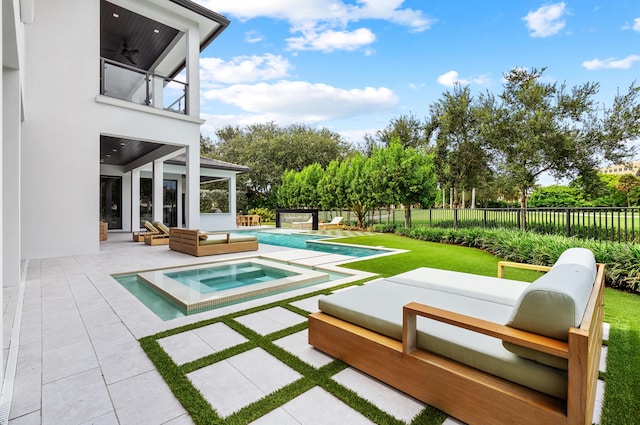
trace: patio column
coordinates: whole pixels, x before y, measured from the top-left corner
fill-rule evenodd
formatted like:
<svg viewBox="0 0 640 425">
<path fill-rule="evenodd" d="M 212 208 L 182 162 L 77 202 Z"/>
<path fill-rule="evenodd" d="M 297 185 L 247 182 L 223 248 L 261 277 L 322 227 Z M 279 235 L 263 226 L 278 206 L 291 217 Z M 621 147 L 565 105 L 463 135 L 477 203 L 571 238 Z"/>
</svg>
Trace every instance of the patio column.
<svg viewBox="0 0 640 425">
<path fill-rule="evenodd" d="M 237 214 L 236 186 L 236 182 L 237 174 L 234 174 L 229 180 L 229 213 L 232 214 L 235 218 L 236 212 Z"/>
<path fill-rule="evenodd" d="M 2 238 L 2 275 L 4 287 L 18 285 L 20 281 L 21 247 L 21 217 L 20 213 L 21 197 L 20 193 L 21 183 L 21 151 L 20 140 L 21 136 L 20 125 L 21 124 L 19 70 L 4 68 L 2 82 L 2 124 L 2 142 L 1 159 L 2 185 L 1 189 L 2 199 L 0 217 L 2 225 L 0 234 Z"/>
<path fill-rule="evenodd" d="M 199 144 L 187 147 L 186 152 L 186 198 L 185 202 L 186 216 L 186 228 L 191 229 L 199 229 L 200 221 L 200 167 Z"/>
<path fill-rule="evenodd" d="M 131 230 L 133 232 L 140 230 L 140 169 L 133 169 L 131 172 Z"/>
<path fill-rule="evenodd" d="M 153 160 L 152 193 L 152 213 L 153 221 L 158 221 L 163 222 L 163 213 L 164 201 L 163 196 L 164 164 L 163 160 Z"/>
<path fill-rule="evenodd" d="M 187 31 L 187 45 L 186 66 L 188 89 L 188 100 L 187 104 L 188 110 L 188 115 L 197 119 L 200 119 L 200 77 L 199 73 L 200 37 L 198 28 L 191 26 Z"/>
</svg>

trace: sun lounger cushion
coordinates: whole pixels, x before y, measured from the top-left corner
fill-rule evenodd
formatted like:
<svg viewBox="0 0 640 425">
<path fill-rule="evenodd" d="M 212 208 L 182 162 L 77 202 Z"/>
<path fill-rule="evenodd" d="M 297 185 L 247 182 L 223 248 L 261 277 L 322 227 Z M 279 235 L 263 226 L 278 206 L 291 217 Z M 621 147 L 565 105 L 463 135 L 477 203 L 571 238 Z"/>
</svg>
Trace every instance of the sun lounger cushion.
<svg viewBox="0 0 640 425">
<path fill-rule="evenodd" d="M 515 305 L 513 311 L 506 324 L 512 327 L 560 340 L 567 341 L 569 328 L 580 326 L 596 276 L 596 264 L 591 251 L 584 249 L 570 249 L 565 252 L 549 271 L 526 288 Z M 506 348 L 519 355 L 551 366 L 567 368 L 567 360 L 508 343 L 504 343 Z"/>
<path fill-rule="evenodd" d="M 170 229 L 163 223 L 159 221 L 154 221 L 153 224 L 161 233 L 168 235 L 170 234 Z"/>
<path fill-rule="evenodd" d="M 499 323 L 505 323 L 512 311 L 512 307 L 502 304 L 442 291 L 401 284 L 382 279 L 360 287 L 338 293 L 319 299 L 319 306 L 322 311 L 333 316 L 397 340 L 401 340 L 402 332 L 402 307 L 413 301 Z M 453 326 L 419 317 L 417 343 L 418 347 L 497 376 L 559 398 L 566 399 L 567 385 L 567 375 L 566 371 L 544 365 L 517 355 L 505 349 L 500 340 Z"/>
<path fill-rule="evenodd" d="M 489 301 L 513 307 L 526 287 L 530 284 L 525 282 L 471 274 L 423 267 L 387 278 L 387 280 L 402 284 L 414 286 L 428 289 L 432 289 Z"/>
<path fill-rule="evenodd" d="M 223 244 L 227 243 L 227 234 L 209 234 L 205 240 L 200 239 L 199 244 L 201 246 L 219 244 Z M 229 243 L 245 242 L 258 240 L 255 236 L 247 236 L 241 235 L 231 234 L 229 238 Z"/>
</svg>

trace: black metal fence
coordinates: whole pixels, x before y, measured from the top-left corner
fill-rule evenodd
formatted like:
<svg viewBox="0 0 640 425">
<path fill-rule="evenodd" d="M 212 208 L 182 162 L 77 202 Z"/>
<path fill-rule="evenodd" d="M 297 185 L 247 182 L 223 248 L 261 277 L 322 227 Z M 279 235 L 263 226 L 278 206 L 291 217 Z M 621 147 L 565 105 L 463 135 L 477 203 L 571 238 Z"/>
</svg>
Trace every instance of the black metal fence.
<svg viewBox="0 0 640 425">
<path fill-rule="evenodd" d="M 527 230 L 545 234 L 552 234 L 608 241 L 627 242 L 635 243 L 640 241 L 640 207 L 622 208 L 588 208 L 530 208 L 526 210 L 525 223 Z M 476 209 L 411 209 L 411 226 L 426 226 L 458 229 L 472 227 L 521 229 L 521 221 L 520 208 L 498 208 L 486 209 L 478 208 Z M 373 210 L 367 216 L 367 225 L 379 224 L 404 225 L 404 209 L 392 209 L 390 210 Z M 319 216 L 320 220 L 329 220 L 336 215 L 342 215 L 345 222 L 355 224 L 356 218 L 354 214 L 347 211 L 322 211 Z"/>
</svg>

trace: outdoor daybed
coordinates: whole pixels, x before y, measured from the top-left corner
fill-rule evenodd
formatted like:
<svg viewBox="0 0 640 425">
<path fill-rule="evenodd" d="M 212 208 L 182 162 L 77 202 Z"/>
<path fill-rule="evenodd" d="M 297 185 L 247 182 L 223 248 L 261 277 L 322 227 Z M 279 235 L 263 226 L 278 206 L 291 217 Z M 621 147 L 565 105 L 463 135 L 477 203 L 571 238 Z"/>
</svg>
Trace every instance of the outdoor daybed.
<svg viewBox="0 0 640 425">
<path fill-rule="evenodd" d="M 506 266 L 543 270 L 548 272 L 531 284 L 523 282 L 433 269 L 421 268 L 319 299 L 320 311 L 309 316 L 309 344 L 382 381 L 469 424 L 591 424 L 595 398 L 602 340 L 604 265 L 596 264 L 592 252 L 578 247 L 565 251 L 552 268 L 503 262 L 499 263 L 499 277 Z"/>
<path fill-rule="evenodd" d="M 256 236 L 246 236 L 228 233 L 205 233 L 198 230 L 192 230 L 176 228 L 170 228 L 169 245 L 170 249 L 195 256 L 201 256 L 240 252 L 258 250 L 258 242 Z"/>
</svg>

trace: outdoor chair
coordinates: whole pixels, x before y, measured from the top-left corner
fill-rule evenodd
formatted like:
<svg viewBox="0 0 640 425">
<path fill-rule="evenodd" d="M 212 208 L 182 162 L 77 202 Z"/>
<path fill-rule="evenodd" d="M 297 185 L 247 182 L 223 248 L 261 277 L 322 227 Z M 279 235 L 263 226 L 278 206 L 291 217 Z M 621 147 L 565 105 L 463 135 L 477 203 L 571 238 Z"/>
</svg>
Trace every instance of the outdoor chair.
<svg viewBox="0 0 640 425">
<path fill-rule="evenodd" d="M 170 236 L 170 229 L 160 221 L 153 221 L 152 224 L 154 227 L 158 229 L 158 233 L 154 234 L 148 234 L 144 236 L 144 240 L 145 244 L 154 246 L 155 245 L 168 245 Z"/>
<path fill-rule="evenodd" d="M 147 235 L 155 234 L 159 234 L 160 232 L 153 224 L 146 220 L 142 220 L 142 225 L 148 230 L 144 231 L 141 231 L 133 232 L 133 241 L 138 242 L 144 242 L 144 237 Z"/>
<path fill-rule="evenodd" d="M 320 230 L 327 229 L 332 229 L 341 228 L 342 226 L 343 217 L 342 216 L 338 216 L 333 218 L 330 222 L 326 223 L 319 223 L 319 228 Z"/>
</svg>

